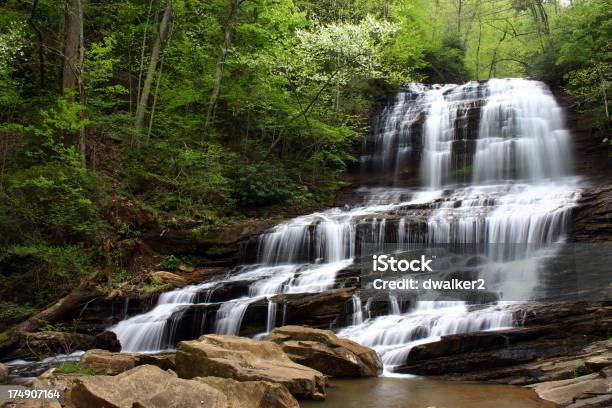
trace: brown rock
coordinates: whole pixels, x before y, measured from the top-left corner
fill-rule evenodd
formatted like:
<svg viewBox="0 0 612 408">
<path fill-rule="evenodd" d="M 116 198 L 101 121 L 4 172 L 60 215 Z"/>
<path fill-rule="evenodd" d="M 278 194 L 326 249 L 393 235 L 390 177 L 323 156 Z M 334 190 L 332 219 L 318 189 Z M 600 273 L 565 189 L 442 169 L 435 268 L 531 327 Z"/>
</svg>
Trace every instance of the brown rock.
<svg viewBox="0 0 612 408">
<path fill-rule="evenodd" d="M 177 347 L 176 360 L 177 373 L 182 378 L 188 378 L 212 376 L 226 378 L 230 378 L 241 381 L 268 381 L 284 385 L 292 394 L 299 398 L 318 399 L 323 399 L 326 379 L 322 373 L 294 362 L 283 352 L 280 346 L 272 342 L 255 340 L 233 336 L 211 335 L 204 335 L 197 340 L 180 342 Z"/>
<path fill-rule="evenodd" d="M 100 333 L 95 336 L 96 348 L 110 351 L 115 352 L 119 352 L 121 349 L 121 345 L 115 333 L 107 330 Z"/>
<path fill-rule="evenodd" d="M 154 366 L 144 365 L 114 376 L 94 376 L 77 378 L 71 394 L 71 402 L 75 408 L 89 408 L 93 407 L 116 408 L 130 408 L 134 407 L 151 408 L 189 408 L 193 407 L 210 408 L 227 408 L 229 404 L 226 396 L 216 389 L 202 382 L 180 379 L 173 373 L 166 371 Z"/>
<path fill-rule="evenodd" d="M 586 407 L 590 406 L 594 407 L 605 406 L 612 402 L 612 385 L 609 380 L 598 374 L 592 374 L 570 379 L 557 381 L 545 382 L 531 386 L 541 398 L 551 401 L 564 406 L 578 407 L 581 406 Z"/>
<path fill-rule="evenodd" d="M 265 381 L 246 381 L 242 382 L 227 378 L 211 377 L 197 377 L 195 380 L 202 382 L 218 390 L 224 395 L 232 397 L 227 408 L 300 408 L 298 403 L 285 386 Z"/>
<path fill-rule="evenodd" d="M 1 408 L 62 408 L 60 402 L 52 400 L 20 400 L 22 401 L 9 402 L 3 403 L 5 404 L 0 405 Z"/>
<path fill-rule="evenodd" d="M 153 280 L 158 280 L 165 283 L 169 283 L 177 287 L 182 287 L 187 285 L 187 280 L 183 277 L 179 275 L 170 272 L 164 271 L 158 271 L 151 273 L 150 278 Z"/>
<path fill-rule="evenodd" d="M 273 330 L 265 339 L 280 344 L 284 352 L 295 362 L 312 368 L 332 377 L 358 377 L 377 376 L 382 370 L 382 363 L 374 350 L 347 339 L 338 338 L 332 331 L 296 326 L 284 326 Z"/>
<path fill-rule="evenodd" d="M 81 365 L 88 368 L 92 368 L 108 375 L 115 375 L 126 371 L 132 369 L 137 366 L 144 365 L 153 365 L 165 370 L 175 368 L 174 358 L 174 354 L 163 354 L 151 355 L 131 353 L 121 353 L 109 352 L 105 350 L 93 349 L 86 352 L 81 359 Z"/>
<path fill-rule="evenodd" d="M 0 364 L 0 384 L 5 383 L 7 380 L 9 372 L 7 366 L 1 363 Z"/>
<path fill-rule="evenodd" d="M 115 375 L 126 371 L 132 369 L 136 366 L 136 357 L 133 355 L 125 353 L 115 353 L 97 349 L 93 349 L 86 352 L 82 357 L 80 363 L 84 367 L 91 368 L 109 375 Z"/>
</svg>

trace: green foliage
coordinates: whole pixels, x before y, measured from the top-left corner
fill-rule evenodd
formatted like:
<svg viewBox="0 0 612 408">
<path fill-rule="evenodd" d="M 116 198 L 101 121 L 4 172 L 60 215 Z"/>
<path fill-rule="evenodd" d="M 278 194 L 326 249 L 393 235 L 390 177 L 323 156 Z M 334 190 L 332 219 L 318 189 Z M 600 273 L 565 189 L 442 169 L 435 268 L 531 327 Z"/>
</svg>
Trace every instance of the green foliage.
<svg viewBox="0 0 612 408">
<path fill-rule="evenodd" d="M 104 224 L 99 218 L 97 209 L 92 199 L 96 194 L 97 178 L 83 169 L 51 163 L 36 166 L 15 172 L 7 180 L 6 190 L 0 193 L 0 224 L 3 228 L 2 240 L 6 245 L 10 242 L 36 242 L 46 239 L 55 243 L 72 243 L 91 240 L 104 229 Z"/>
<path fill-rule="evenodd" d="M 87 274 L 89 261 L 85 256 L 82 249 L 78 246 L 65 246 L 53 247 L 42 245 L 30 245 L 26 246 L 12 246 L 7 248 L 0 257 L 0 292 L 2 298 L 18 303 L 29 303 L 36 307 L 42 307 L 58 297 L 64 294 L 78 283 L 79 279 Z"/>
<path fill-rule="evenodd" d="M 23 320 L 35 313 L 36 309 L 28 303 L 21 304 L 8 301 L 0 301 L 0 332 Z"/>
<path fill-rule="evenodd" d="M 132 224 L 128 223 L 124 224 L 122 224 L 119 228 L 117 232 L 117 235 L 119 239 L 123 239 L 140 238 L 142 234 L 138 229 L 134 228 Z"/>
<path fill-rule="evenodd" d="M 104 372 L 91 368 L 82 366 L 79 361 L 68 361 L 63 363 L 55 369 L 55 373 L 60 374 L 72 374 L 90 376 L 96 375 L 100 375 L 104 374 Z"/>
<path fill-rule="evenodd" d="M 465 54 L 465 50 L 457 38 L 449 37 L 444 40 L 440 48 L 436 47 L 426 51 L 425 58 L 427 64 L 423 70 L 431 83 L 464 83 L 470 76 L 468 70 L 464 62 Z"/>
<path fill-rule="evenodd" d="M 583 362 L 572 370 L 570 374 L 571 378 L 575 378 L 590 374 L 593 372 L 590 368 L 588 368 L 586 364 Z"/>
<path fill-rule="evenodd" d="M 173 255 L 168 255 L 164 257 L 163 261 L 159 266 L 160 269 L 170 271 L 178 269 L 178 267 L 182 264 L 181 259 Z"/>
<path fill-rule="evenodd" d="M 278 204 L 283 202 L 289 198 L 296 187 L 288 176 L 282 171 L 282 167 L 273 164 L 269 162 L 262 162 L 258 163 L 241 165 L 234 168 L 230 178 L 234 180 L 233 187 L 233 195 L 238 202 L 246 207 L 253 206 L 261 206 Z"/>
</svg>

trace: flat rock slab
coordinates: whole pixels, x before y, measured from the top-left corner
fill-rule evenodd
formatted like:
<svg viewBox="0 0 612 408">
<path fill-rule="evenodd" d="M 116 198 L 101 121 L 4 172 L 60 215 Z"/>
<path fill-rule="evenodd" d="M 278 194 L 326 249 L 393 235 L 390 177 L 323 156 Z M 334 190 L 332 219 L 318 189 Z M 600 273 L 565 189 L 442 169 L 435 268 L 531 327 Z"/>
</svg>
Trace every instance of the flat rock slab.
<svg viewBox="0 0 612 408">
<path fill-rule="evenodd" d="M 229 378 L 240 381 L 267 381 L 284 385 L 292 394 L 299 398 L 312 399 L 324 399 L 326 377 L 320 372 L 294 362 L 285 353 L 279 345 L 269 341 L 259 341 L 241 337 L 218 335 L 204 335 L 197 340 L 180 342 L 177 347 L 176 358 L 176 371 L 181 378 L 212 377 Z"/>
<path fill-rule="evenodd" d="M 570 379 L 538 383 L 529 387 L 534 389 L 540 398 L 548 400 L 567 407 L 603 407 L 612 405 L 612 379 L 597 373 Z"/>
</svg>

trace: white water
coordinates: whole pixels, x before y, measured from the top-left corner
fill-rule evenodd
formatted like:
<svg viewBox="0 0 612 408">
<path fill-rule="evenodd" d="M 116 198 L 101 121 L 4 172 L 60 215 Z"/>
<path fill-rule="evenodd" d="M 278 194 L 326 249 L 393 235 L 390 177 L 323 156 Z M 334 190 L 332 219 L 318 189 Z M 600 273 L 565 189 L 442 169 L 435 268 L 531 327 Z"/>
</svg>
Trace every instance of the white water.
<svg viewBox="0 0 612 408">
<path fill-rule="evenodd" d="M 473 82 L 460 86 L 449 85 L 429 87 L 414 85 L 399 94 L 377 119 L 368 142 L 374 146 L 370 155 L 362 157 L 363 167 L 393 174 L 395 188 L 379 187 L 362 190 L 367 198 L 363 205 L 348 209 L 336 208 L 293 219 L 277 226 L 260 240 L 258 264 L 244 266 L 230 276 L 208 283 L 188 287 L 162 295 L 154 309 L 147 313 L 124 320 L 113 328 L 126 351 L 154 351 L 173 347 L 174 331 L 183 311 L 196 303 L 210 305 L 210 296 L 214 289 L 232 282 L 249 281 L 248 293 L 241 297 L 222 303 L 216 312 L 214 328 L 215 333 L 238 334 L 249 305 L 264 300 L 268 306 L 266 330 L 270 331 L 277 323 L 277 305 L 271 298 L 277 294 L 327 291 L 333 287 L 339 271 L 351 265 L 358 250 L 358 226 L 370 225 L 361 239 L 380 247 L 394 238 L 401 243 L 479 243 L 536 244 L 536 250 L 528 255 L 489 264 L 483 273 L 493 274 L 498 285 L 495 289 L 509 299 L 530 293 L 538 283 L 538 260 L 555 252 L 546 246 L 563 240 L 571 209 L 578 196 L 578 180 L 571 176 L 570 134 L 564 129 L 562 112 L 546 87 L 542 83 L 520 79 L 504 79 L 480 84 Z M 419 301 L 403 314 L 397 299 L 392 294 L 389 298 L 389 315 L 372 318 L 370 314 L 371 298 L 363 309 L 359 296 L 352 297 L 352 324 L 338 333 L 375 349 L 381 356 L 387 370 L 403 363 L 413 345 L 436 340 L 443 335 L 481 330 L 491 330 L 512 326 L 512 316 L 503 303 L 472 311 L 464 302 Z M 401 188 L 401 173 L 416 150 L 421 139 L 420 188 Z M 470 133 L 470 112 L 484 97 L 484 102 L 475 132 Z M 394 211 L 406 211 L 398 223 L 387 222 L 387 215 Z M 426 210 L 426 231 L 419 231 L 417 224 L 425 206 Z M 422 134 L 412 134 L 423 116 Z M 197 293 L 208 293 L 204 299 Z M 281 324 L 285 323 L 285 307 Z"/>
</svg>

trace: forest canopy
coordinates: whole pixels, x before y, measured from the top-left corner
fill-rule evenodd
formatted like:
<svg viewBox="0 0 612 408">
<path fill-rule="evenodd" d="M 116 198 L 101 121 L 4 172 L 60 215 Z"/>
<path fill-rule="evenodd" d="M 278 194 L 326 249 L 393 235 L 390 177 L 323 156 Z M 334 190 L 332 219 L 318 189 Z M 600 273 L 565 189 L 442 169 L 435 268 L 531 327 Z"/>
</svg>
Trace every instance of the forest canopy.
<svg viewBox="0 0 612 408">
<path fill-rule="evenodd" d="M 588 113 L 592 126 L 603 134 L 609 125 L 609 95 L 611 91 L 612 9 L 611 0 L 207 0 L 7 0 L 0 7 L 0 278 L 4 292 L 27 308 L 39 308 L 68 289 L 89 269 L 112 262 L 119 280 L 124 266 L 118 241 L 137 238 L 143 228 L 185 227 L 204 230 L 239 218 L 296 212 L 331 204 L 344 172 L 356 162 L 355 153 L 368 127 L 368 119 L 377 106 L 402 85 L 414 81 L 436 83 L 527 76 L 543 80 L 569 94 L 576 108 Z M 37 282 L 36 294 L 17 290 L 20 278 Z"/>
</svg>

